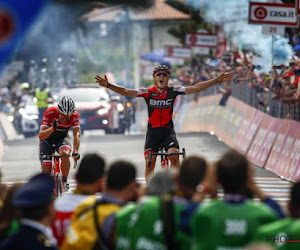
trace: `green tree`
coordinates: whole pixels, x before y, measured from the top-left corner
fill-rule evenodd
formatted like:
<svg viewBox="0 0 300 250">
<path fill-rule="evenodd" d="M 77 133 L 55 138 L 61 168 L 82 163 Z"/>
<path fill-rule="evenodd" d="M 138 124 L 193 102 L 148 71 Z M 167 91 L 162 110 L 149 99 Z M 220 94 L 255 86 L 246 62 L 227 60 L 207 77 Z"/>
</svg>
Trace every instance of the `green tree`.
<svg viewBox="0 0 300 250">
<path fill-rule="evenodd" d="M 188 32 L 194 33 L 198 31 L 196 30 L 203 29 L 204 29 L 212 33 L 213 27 L 214 26 L 210 23 L 205 21 L 203 17 L 204 15 L 204 10 L 202 10 L 196 9 L 190 6 L 189 6 L 183 2 L 178 0 L 166 0 L 166 3 L 173 7 L 174 8 L 187 14 L 191 15 L 191 19 L 190 22 L 183 24 L 180 25 L 179 28 L 170 28 L 168 32 L 175 37 L 177 37 L 182 44 L 186 43 L 185 42 L 185 39 L 186 33 L 190 33 Z"/>
</svg>

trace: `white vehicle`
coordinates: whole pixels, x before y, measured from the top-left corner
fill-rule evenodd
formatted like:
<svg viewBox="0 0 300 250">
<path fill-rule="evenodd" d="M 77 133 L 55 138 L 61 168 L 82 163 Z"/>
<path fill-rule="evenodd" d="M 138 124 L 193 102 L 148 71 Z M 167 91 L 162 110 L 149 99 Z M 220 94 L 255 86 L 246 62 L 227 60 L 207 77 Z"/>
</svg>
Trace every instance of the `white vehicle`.
<svg viewBox="0 0 300 250">
<path fill-rule="evenodd" d="M 25 137 L 34 136 L 38 134 L 40 125 L 38 122 L 39 112 L 36 103 L 36 98 L 32 97 L 33 98 L 29 98 L 24 106 L 19 108 L 19 112 L 21 116 L 21 130 Z"/>
</svg>

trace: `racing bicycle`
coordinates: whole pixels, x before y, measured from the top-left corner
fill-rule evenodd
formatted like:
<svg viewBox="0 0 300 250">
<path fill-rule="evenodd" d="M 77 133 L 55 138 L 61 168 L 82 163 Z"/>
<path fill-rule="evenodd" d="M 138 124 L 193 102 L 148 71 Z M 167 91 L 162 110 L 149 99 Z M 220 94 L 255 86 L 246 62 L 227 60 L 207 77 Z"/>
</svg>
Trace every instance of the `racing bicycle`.
<svg viewBox="0 0 300 250">
<path fill-rule="evenodd" d="M 42 158 L 44 159 L 47 157 L 51 156 L 52 160 L 52 164 L 51 171 L 50 175 L 54 178 L 55 184 L 54 193 L 55 197 L 58 197 L 62 195 L 66 191 L 63 184 L 63 177 L 61 167 L 61 158 L 64 157 L 72 157 L 72 155 L 62 155 L 62 156 L 55 152 L 56 153 L 54 153 L 50 155 L 43 155 Z M 74 167 L 75 169 L 77 165 L 77 161 L 75 159 L 74 163 Z"/>
<path fill-rule="evenodd" d="M 152 150 L 150 147 L 149 151 L 148 160 L 148 165 L 150 168 L 152 161 L 152 156 L 156 155 L 154 156 L 160 155 L 161 161 L 161 168 L 167 168 L 171 167 L 169 165 L 170 159 L 169 161 L 169 156 L 174 155 L 182 155 L 182 158 L 185 159 L 186 157 L 186 153 L 185 148 L 182 148 L 182 151 L 180 152 L 167 153 L 165 150 L 165 149 L 162 145 L 157 152 L 152 152 Z"/>
</svg>

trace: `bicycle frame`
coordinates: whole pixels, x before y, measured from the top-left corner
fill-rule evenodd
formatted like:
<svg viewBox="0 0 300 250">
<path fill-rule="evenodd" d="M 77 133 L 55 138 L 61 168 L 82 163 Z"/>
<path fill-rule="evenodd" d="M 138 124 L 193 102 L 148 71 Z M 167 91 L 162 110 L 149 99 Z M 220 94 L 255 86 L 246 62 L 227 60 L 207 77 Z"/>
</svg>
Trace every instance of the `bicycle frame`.
<svg viewBox="0 0 300 250">
<path fill-rule="evenodd" d="M 54 192 L 57 197 L 61 196 L 63 192 L 65 192 L 63 184 L 63 178 L 61 168 L 60 156 L 54 155 L 53 154 L 52 161 L 52 170 L 51 170 L 53 178 L 54 178 L 55 182 L 55 188 Z"/>
<path fill-rule="evenodd" d="M 61 156 L 56 153 L 54 153 L 50 155 L 43 155 L 43 159 L 44 158 L 48 156 L 51 156 L 52 160 L 52 163 L 50 175 L 53 177 L 55 182 L 54 195 L 57 197 L 61 196 L 65 191 L 64 188 L 63 181 L 63 177 L 61 167 L 61 162 L 60 158 L 65 157 L 71 157 L 73 156 L 65 155 Z M 75 169 L 77 165 L 77 161 L 75 161 L 74 163 L 74 167 Z"/>
</svg>

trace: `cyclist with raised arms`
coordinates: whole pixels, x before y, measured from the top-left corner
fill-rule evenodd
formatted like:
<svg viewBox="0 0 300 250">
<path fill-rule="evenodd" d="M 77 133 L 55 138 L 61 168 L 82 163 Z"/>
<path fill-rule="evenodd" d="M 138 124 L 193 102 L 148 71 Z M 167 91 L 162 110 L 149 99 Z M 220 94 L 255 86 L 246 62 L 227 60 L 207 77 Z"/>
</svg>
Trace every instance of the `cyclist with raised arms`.
<svg viewBox="0 0 300 250">
<path fill-rule="evenodd" d="M 58 107 L 51 107 L 46 110 L 44 114 L 39 133 L 39 140 L 40 138 L 39 149 L 40 159 L 42 166 L 42 172 L 51 174 L 52 160 L 51 156 L 56 150 L 60 156 L 70 156 L 72 151 L 72 145 L 71 140 L 68 134 L 69 129 L 72 127 L 73 133 L 73 151 L 72 155 L 74 160 L 78 160 L 80 156 L 78 152 L 80 144 L 80 128 L 79 115 L 75 108 L 75 103 L 69 96 L 64 96 L 58 100 Z M 68 190 L 67 178 L 69 173 L 70 166 L 70 162 L 69 157 L 61 157 L 61 168 L 63 177 L 63 181 L 65 190 Z M 44 154 L 46 157 L 42 158 Z"/>
<path fill-rule="evenodd" d="M 148 126 L 145 144 L 145 160 L 146 164 L 145 175 L 146 181 L 150 173 L 154 171 L 156 156 L 152 156 L 151 165 L 147 167 L 149 150 L 150 149 L 157 153 L 162 143 L 167 153 L 172 153 L 179 152 L 179 146 L 173 126 L 172 116 L 174 103 L 177 95 L 186 95 L 196 93 L 220 82 L 224 82 L 228 81 L 232 78 L 233 74 L 229 72 L 224 72 L 218 75 L 217 77 L 210 80 L 198 83 L 192 86 L 185 87 L 181 86 L 173 87 L 169 87 L 168 83 L 170 75 L 170 69 L 165 65 L 159 65 L 153 69 L 154 86 L 148 88 L 130 89 L 124 88 L 124 87 L 109 83 L 105 75 L 104 78 L 97 75 L 95 78 L 99 85 L 107 88 L 121 95 L 131 97 L 143 97 L 147 103 L 148 109 Z M 171 166 L 179 167 L 179 155 L 170 155 Z"/>
</svg>

